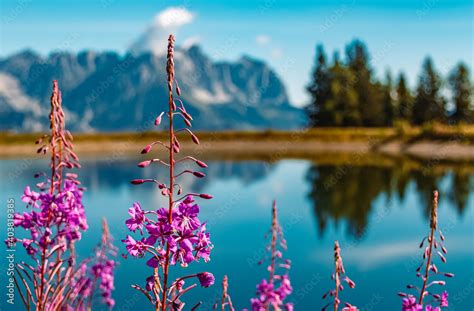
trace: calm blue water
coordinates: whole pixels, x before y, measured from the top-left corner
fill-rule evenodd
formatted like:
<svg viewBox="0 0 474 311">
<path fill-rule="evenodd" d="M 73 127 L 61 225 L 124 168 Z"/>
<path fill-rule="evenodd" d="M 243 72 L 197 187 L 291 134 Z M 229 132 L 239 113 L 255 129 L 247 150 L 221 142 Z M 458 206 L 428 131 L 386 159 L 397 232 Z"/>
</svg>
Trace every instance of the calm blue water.
<svg viewBox="0 0 474 311">
<path fill-rule="evenodd" d="M 448 261 L 443 270 L 455 273 L 456 277 L 448 281 L 447 288 L 450 294 L 450 310 L 471 310 L 474 306 L 474 246 L 473 242 L 474 196 L 474 175 L 462 168 L 434 173 L 435 169 L 415 170 L 376 167 L 324 166 L 301 160 L 286 160 L 271 164 L 257 161 L 241 162 L 209 162 L 208 178 L 197 181 L 190 176 L 183 183 L 190 190 L 214 194 L 216 199 L 202 202 L 201 219 L 207 220 L 214 247 L 211 263 L 177 271 L 183 273 L 206 270 L 214 273 L 219 281 L 225 273 L 229 276 L 231 296 L 238 310 L 249 306 L 249 300 L 255 292 L 255 284 L 266 275 L 264 267 L 256 265 L 265 250 L 266 243 L 264 236 L 269 227 L 271 202 L 275 197 L 278 202 L 280 220 L 289 246 L 285 256 L 294 262 L 290 275 L 295 290 L 290 300 L 294 302 L 296 310 L 318 310 L 324 305 L 320 296 L 331 287 L 333 240 L 339 239 L 347 272 L 357 284 L 355 290 L 345 290 L 341 297 L 364 310 L 400 310 L 400 300 L 396 295 L 408 283 L 415 282 L 414 271 L 420 254 L 418 244 L 428 228 L 427 208 L 432 189 L 436 187 L 440 190 L 439 223 L 447 238 Z M 147 209 L 160 208 L 161 196 L 149 186 L 130 186 L 129 179 L 153 176 L 153 169 L 142 170 L 136 167 L 136 161 L 127 159 L 113 160 L 88 158 L 82 160 L 81 180 L 88 189 L 85 196 L 88 220 L 90 228 L 78 245 L 78 253 L 86 257 L 100 238 L 100 220 L 106 216 L 121 253 L 125 251 L 119 241 L 126 235 L 124 223 L 129 206 L 138 199 Z M 45 169 L 47 162 L 26 160 L 0 160 L 1 188 L 1 202 L 5 211 L 7 197 L 16 198 L 18 212 L 24 208 L 20 200 L 24 185 L 33 184 L 32 174 Z M 130 283 L 141 283 L 151 272 L 142 261 L 131 258 L 126 260 L 119 257 L 120 265 L 117 269 L 115 297 L 117 303 L 116 310 L 144 309 L 145 299 L 130 287 Z M 205 289 L 196 289 L 188 297 L 189 304 L 201 298 L 204 302 L 202 310 L 209 310 L 220 294 L 220 285 Z M 2 287 L 1 309 L 12 310 L 21 309 L 22 305 L 18 295 L 14 308 L 5 303 L 6 263 L 2 254 Z M 3 238 L 6 219 L 3 211 L 0 218 Z M 17 259 L 21 258 L 22 249 L 18 248 Z"/>
</svg>

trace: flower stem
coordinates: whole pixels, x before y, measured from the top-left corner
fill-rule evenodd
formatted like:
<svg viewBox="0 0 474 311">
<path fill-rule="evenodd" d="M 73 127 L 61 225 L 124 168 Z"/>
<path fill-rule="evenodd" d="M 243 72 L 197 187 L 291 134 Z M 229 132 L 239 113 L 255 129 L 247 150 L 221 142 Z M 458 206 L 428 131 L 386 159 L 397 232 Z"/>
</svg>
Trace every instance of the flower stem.
<svg viewBox="0 0 474 311">
<path fill-rule="evenodd" d="M 50 124 L 51 132 L 51 175 L 50 194 L 53 195 L 55 190 L 56 164 L 56 144 L 57 134 L 55 121 L 56 115 L 56 108 L 59 103 L 58 100 L 58 88 L 57 81 L 53 81 L 53 92 L 51 98 Z M 48 245 L 43 245 L 42 249 L 40 262 L 41 262 L 40 274 L 39 295 L 37 303 L 37 309 L 41 310 L 45 300 L 46 300 L 46 297 L 43 297 L 44 293 L 46 266 L 46 251 Z M 49 213 L 47 221 L 49 223 L 51 215 Z M 43 243 L 47 244 L 47 240 Z"/>
<path fill-rule="evenodd" d="M 273 284 L 274 280 L 275 267 L 276 251 L 277 233 L 278 235 L 277 229 L 278 231 L 277 214 L 276 202 L 274 199 L 272 209 L 272 224 L 271 229 L 272 233 L 271 248 L 271 263 L 270 268 L 269 283 Z"/>
<path fill-rule="evenodd" d="M 221 311 L 225 311 L 225 305 L 226 301 L 227 293 L 228 280 L 226 274 L 223 279 L 222 285 L 223 289 L 222 297 L 221 302 Z"/>
<path fill-rule="evenodd" d="M 334 307 L 334 311 L 337 311 L 338 309 L 338 302 L 339 286 L 340 282 L 339 278 L 339 274 L 336 272 L 335 276 L 335 280 L 336 286 L 335 290 Z"/>
<path fill-rule="evenodd" d="M 56 146 L 55 148 L 56 140 L 55 112 L 55 107 L 57 88 L 57 83 L 55 80 L 53 83 L 53 93 L 51 97 L 51 108 L 50 117 L 51 139 L 51 166 L 52 172 L 51 178 L 50 193 L 53 194 L 54 190 L 55 179 L 56 171 Z"/>
<path fill-rule="evenodd" d="M 174 52 L 174 36 L 170 34 L 168 41 L 167 69 L 169 109 L 169 143 L 169 187 L 168 196 L 169 200 L 168 213 L 168 223 L 172 224 L 172 218 L 174 178 L 174 150 L 173 146 L 175 142 L 175 137 L 173 125 L 173 113 L 174 111 L 173 94 L 174 66 L 173 56 Z M 166 247 L 165 264 L 163 274 L 163 287 L 161 303 L 161 310 L 165 311 L 167 307 L 166 300 L 168 275 L 170 256 L 170 248 L 167 242 Z"/>
<path fill-rule="evenodd" d="M 340 247 L 338 241 L 335 241 L 334 251 L 335 267 L 334 277 L 335 281 L 335 285 L 334 304 L 334 311 L 338 310 L 339 302 L 338 293 L 339 295 L 340 279 L 340 275 L 343 269 L 342 268 L 342 261 L 340 253 Z"/>
<path fill-rule="evenodd" d="M 46 247 L 43 247 L 41 257 L 41 261 L 40 280 L 40 291 L 37 304 L 37 310 L 42 310 L 43 300 L 43 298 L 46 299 L 43 295 L 44 294 L 44 290 L 45 270 L 45 259 Z"/>
<path fill-rule="evenodd" d="M 431 229 L 429 239 L 429 247 L 427 257 L 427 259 L 423 284 L 420 294 L 419 300 L 419 304 L 422 305 L 424 296 L 424 293 L 428 283 L 429 273 L 431 263 L 432 251 L 434 243 L 434 236 L 437 226 L 437 214 L 438 196 L 438 192 L 434 190 L 433 197 L 433 201 L 431 213 L 430 224 Z"/>
</svg>

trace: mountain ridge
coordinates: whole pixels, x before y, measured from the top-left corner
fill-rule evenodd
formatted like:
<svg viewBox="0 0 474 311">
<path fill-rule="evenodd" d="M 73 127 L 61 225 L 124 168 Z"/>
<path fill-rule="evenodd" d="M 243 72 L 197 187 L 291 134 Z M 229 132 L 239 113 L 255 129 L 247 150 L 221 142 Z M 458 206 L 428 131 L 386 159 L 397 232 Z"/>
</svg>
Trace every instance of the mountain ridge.
<svg viewBox="0 0 474 311">
<path fill-rule="evenodd" d="M 167 107 L 161 101 L 167 98 L 166 87 L 165 56 L 145 52 L 137 54 L 127 53 L 123 55 L 112 51 L 98 52 L 87 50 L 76 53 L 54 52 L 44 57 L 30 49 L 0 59 L 0 94 L 1 130 L 26 131 L 45 129 L 47 124 L 47 113 L 52 79 L 57 79 L 63 94 L 63 104 L 68 116 L 68 127 L 76 131 L 114 131 L 133 130 L 137 131 L 151 129 L 154 117 Z M 195 45 L 185 49 L 177 48 L 175 54 L 177 78 L 183 93 L 181 97 L 190 111 L 195 116 L 194 127 L 200 130 L 294 129 L 304 125 L 304 113 L 301 109 L 291 106 L 284 85 L 276 73 L 263 61 L 244 55 L 234 62 L 226 61 L 214 61 L 204 53 L 199 46 Z"/>
</svg>

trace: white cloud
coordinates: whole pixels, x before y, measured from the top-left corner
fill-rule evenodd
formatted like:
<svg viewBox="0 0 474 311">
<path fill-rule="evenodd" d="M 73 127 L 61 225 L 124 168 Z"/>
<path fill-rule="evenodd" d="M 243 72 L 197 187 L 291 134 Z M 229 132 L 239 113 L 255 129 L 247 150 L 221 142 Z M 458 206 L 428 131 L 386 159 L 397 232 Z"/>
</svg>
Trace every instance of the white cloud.
<svg viewBox="0 0 474 311">
<path fill-rule="evenodd" d="M 153 22 L 137 40 L 131 45 L 130 49 L 133 53 L 137 53 L 145 51 L 150 51 L 158 55 L 166 52 L 167 42 L 168 37 L 170 33 L 176 34 L 180 28 L 192 22 L 195 16 L 193 13 L 182 7 L 169 7 L 158 13 L 154 18 Z"/>
<path fill-rule="evenodd" d="M 264 46 L 270 43 L 271 39 L 269 36 L 265 35 L 257 35 L 255 39 L 256 43 L 261 46 Z"/>
<path fill-rule="evenodd" d="M 156 15 L 154 20 L 154 24 L 160 26 L 164 28 L 173 27 L 178 27 L 192 22 L 194 18 L 194 14 L 184 8 L 178 7 L 169 7 L 162 11 Z"/>
<path fill-rule="evenodd" d="M 420 251 L 417 245 L 420 240 L 405 240 L 407 241 L 391 242 L 392 243 L 385 242 L 375 245 L 355 245 L 349 250 L 346 246 L 346 251 L 344 257 L 346 261 L 350 261 L 358 265 L 360 269 L 366 270 L 375 268 L 388 262 L 393 262 L 400 261 L 404 259 L 406 264 L 417 263 L 420 257 Z M 469 244 L 469 240 L 464 237 L 456 237 L 450 236 L 449 251 L 451 255 L 458 253 L 472 255 L 473 250 L 465 247 L 465 245 Z"/>
</svg>

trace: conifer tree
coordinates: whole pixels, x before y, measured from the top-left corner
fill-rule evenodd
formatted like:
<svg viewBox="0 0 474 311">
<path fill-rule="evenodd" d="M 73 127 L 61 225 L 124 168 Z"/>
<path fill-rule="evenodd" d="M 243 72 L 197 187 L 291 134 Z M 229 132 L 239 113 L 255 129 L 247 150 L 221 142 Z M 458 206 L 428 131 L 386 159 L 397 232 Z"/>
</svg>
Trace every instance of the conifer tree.
<svg viewBox="0 0 474 311">
<path fill-rule="evenodd" d="M 330 88 L 330 76 L 325 53 L 322 45 L 318 45 L 316 50 L 316 63 L 313 75 L 313 81 L 307 88 L 307 89 L 311 96 L 311 102 L 308 110 L 310 121 L 310 126 L 314 127 L 317 126 L 326 126 L 331 125 L 334 121 L 333 108 L 328 103 Z"/>
<path fill-rule="evenodd" d="M 423 64 L 416 93 L 416 97 L 414 103 L 412 119 L 414 124 L 420 125 L 426 122 L 435 121 L 444 121 L 445 101 L 440 93 L 442 82 L 440 75 L 436 72 L 431 58 L 426 58 Z"/>
<path fill-rule="evenodd" d="M 449 84 L 451 88 L 452 98 L 455 110 L 451 117 L 454 123 L 458 123 L 462 122 L 467 123 L 473 123 L 474 109 L 474 105 L 472 95 L 472 84 L 470 80 L 470 73 L 468 67 L 464 64 L 460 62 L 452 72 L 449 77 Z"/>
<path fill-rule="evenodd" d="M 362 122 L 364 126 L 374 126 L 381 125 L 382 121 L 380 117 L 382 112 L 382 107 L 377 101 L 376 90 L 372 81 L 372 71 L 369 64 L 369 55 L 366 47 L 364 43 L 358 40 L 353 40 L 346 48 L 347 65 L 354 75 L 355 78 L 353 86 L 357 96 L 357 100 L 359 108 L 359 112 L 362 118 Z"/>
<path fill-rule="evenodd" d="M 393 93 L 393 82 L 392 77 L 390 71 L 387 71 L 385 79 L 385 84 L 381 84 L 382 92 L 382 97 L 381 99 L 383 107 L 383 126 L 392 126 L 395 115 L 395 111 Z"/>
<path fill-rule="evenodd" d="M 337 52 L 334 58 L 334 64 L 330 69 L 331 82 L 330 85 L 330 95 L 328 101 L 328 106 L 332 108 L 333 110 L 334 121 L 333 126 L 359 126 L 363 124 L 358 105 L 358 97 L 353 86 L 355 79 L 353 72 L 341 64 Z"/>
<path fill-rule="evenodd" d="M 398 80 L 396 92 L 396 107 L 397 109 L 396 114 L 396 118 L 402 120 L 409 121 L 412 119 L 413 101 L 413 97 L 407 85 L 406 79 L 404 74 L 400 73 Z"/>
</svg>

